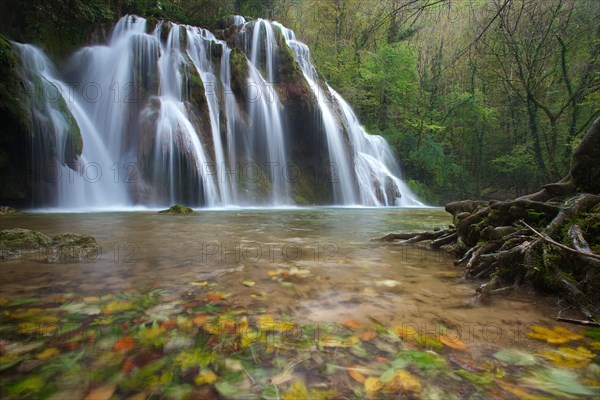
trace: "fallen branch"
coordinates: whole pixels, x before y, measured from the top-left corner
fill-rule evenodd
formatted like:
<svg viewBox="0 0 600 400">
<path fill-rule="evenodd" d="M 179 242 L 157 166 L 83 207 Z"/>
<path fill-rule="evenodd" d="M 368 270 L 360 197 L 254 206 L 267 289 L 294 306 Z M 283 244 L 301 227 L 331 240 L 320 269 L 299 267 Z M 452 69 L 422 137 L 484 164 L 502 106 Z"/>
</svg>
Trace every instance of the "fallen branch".
<svg viewBox="0 0 600 400">
<path fill-rule="evenodd" d="M 556 320 L 562 322 L 570 323 L 594 327 L 600 327 L 600 323 L 594 321 L 584 320 L 568 319 L 570 318 L 557 317 Z"/>
</svg>

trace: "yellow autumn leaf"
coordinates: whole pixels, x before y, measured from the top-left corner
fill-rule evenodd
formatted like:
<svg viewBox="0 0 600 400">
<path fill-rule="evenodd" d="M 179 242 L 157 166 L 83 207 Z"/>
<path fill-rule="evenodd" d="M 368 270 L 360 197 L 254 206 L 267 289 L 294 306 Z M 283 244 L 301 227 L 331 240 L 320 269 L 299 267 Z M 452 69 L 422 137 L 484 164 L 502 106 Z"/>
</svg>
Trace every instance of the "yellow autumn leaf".
<svg viewBox="0 0 600 400">
<path fill-rule="evenodd" d="M 382 384 L 381 383 L 377 377 L 369 377 L 365 379 L 364 384 L 365 391 L 367 392 L 367 395 L 371 395 L 378 391 L 382 388 Z"/>
<path fill-rule="evenodd" d="M 208 285 L 208 283 L 207 281 L 204 281 L 200 282 L 189 282 L 190 285 L 195 286 L 203 287 Z"/>
<path fill-rule="evenodd" d="M 247 347 L 256 341 L 260 338 L 260 334 L 258 332 L 251 330 L 247 330 L 241 337 L 240 341 L 240 345 L 243 349 Z"/>
<path fill-rule="evenodd" d="M 403 325 L 401 326 L 395 326 L 394 330 L 402 340 L 406 341 L 410 339 L 415 340 L 417 339 L 418 333 L 413 326 L 409 325 Z"/>
<path fill-rule="evenodd" d="M 53 357 L 59 354 L 60 353 L 58 349 L 54 348 L 49 348 L 35 355 L 35 359 L 42 360 Z"/>
<path fill-rule="evenodd" d="M 577 348 L 560 347 L 556 350 L 552 351 L 546 351 L 542 352 L 542 355 L 550 360 L 556 366 L 564 368 L 583 368 L 587 366 L 595 356 L 594 354 L 584 347 L 581 346 Z"/>
<path fill-rule="evenodd" d="M 272 316 L 264 315 L 257 318 L 257 326 L 260 330 L 265 331 L 276 331 L 280 332 L 283 331 L 287 331 L 295 328 L 296 325 L 276 320 Z"/>
<path fill-rule="evenodd" d="M 594 341 L 589 344 L 590 348 L 597 351 L 600 351 L 600 341 Z"/>
<path fill-rule="evenodd" d="M 497 381 L 502 388 L 502 389 L 516 397 L 520 400 L 551 400 L 547 397 L 532 394 L 531 393 L 516 385 L 509 384 L 501 381 Z"/>
<path fill-rule="evenodd" d="M 325 347 L 351 347 L 360 342 L 358 336 L 351 336 L 347 338 L 331 337 L 327 337 L 318 341 L 318 345 Z"/>
<path fill-rule="evenodd" d="M 248 280 L 247 281 L 243 281 L 242 284 L 243 285 L 247 287 L 252 287 L 256 285 L 256 282 Z"/>
<path fill-rule="evenodd" d="M 124 301 L 112 301 L 104 308 L 103 312 L 104 314 L 108 314 L 129 310 L 135 308 L 135 306 L 132 302 Z"/>
<path fill-rule="evenodd" d="M 30 334 L 36 332 L 39 327 L 38 324 L 33 323 L 29 322 L 24 322 L 26 323 L 20 323 L 18 332 L 22 334 Z"/>
<path fill-rule="evenodd" d="M 283 394 L 283 400 L 292 400 L 305 399 L 309 399 L 309 393 L 304 382 L 299 379 L 295 379 L 291 384 L 287 390 Z"/>
<path fill-rule="evenodd" d="M 564 328 L 557 326 L 552 329 L 547 328 L 542 326 L 532 326 L 531 332 L 528 333 L 528 337 L 532 339 L 544 341 L 551 344 L 563 344 L 571 341 L 583 339 L 583 336 Z"/>
<path fill-rule="evenodd" d="M 58 322 L 59 318 L 55 316 L 51 315 L 45 315 L 47 316 L 43 316 L 36 320 L 39 321 L 37 322 L 49 324 Z"/>
<path fill-rule="evenodd" d="M 405 370 L 396 370 L 393 379 L 385 384 L 384 388 L 385 390 L 394 391 L 403 390 L 401 391 L 419 393 L 422 391 L 422 386 L 419 380 L 413 375 L 409 372 Z"/>
<path fill-rule="evenodd" d="M 215 382 L 218 378 L 216 374 L 212 371 L 208 369 L 206 370 L 202 370 L 194 379 L 194 383 L 197 385 L 211 384 Z"/>
<path fill-rule="evenodd" d="M 152 327 L 141 330 L 140 331 L 142 339 L 149 340 L 151 340 L 156 338 L 164 332 L 165 332 L 165 328 L 164 328 L 160 326 L 152 326 Z"/>
</svg>

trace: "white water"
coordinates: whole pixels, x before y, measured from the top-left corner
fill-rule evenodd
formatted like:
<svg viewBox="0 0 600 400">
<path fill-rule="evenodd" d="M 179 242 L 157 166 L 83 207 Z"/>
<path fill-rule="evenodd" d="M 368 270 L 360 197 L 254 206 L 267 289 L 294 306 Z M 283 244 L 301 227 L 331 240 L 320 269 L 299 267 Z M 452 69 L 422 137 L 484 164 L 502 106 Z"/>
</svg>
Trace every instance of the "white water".
<svg viewBox="0 0 600 400">
<path fill-rule="evenodd" d="M 38 139 L 38 154 L 50 138 L 58 144 L 54 153 L 61 177 L 49 191 L 57 194 L 54 198 L 33 199 L 37 206 L 75 210 L 122 209 L 130 207 L 160 207 L 182 202 L 195 207 L 214 208 L 248 206 L 293 207 L 293 183 L 283 174 L 290 158 L 288 116 L 274 89 L 278 78 L 278 45 L 276 28 L 281 30 L 317 100 L 330 159 L 336 173 L 330 187 L 335 205 L 387 206 L 422 206 L 399 177 L 399 171 L 390 148 L 383 138 L 366 133 L 348 104 L 328 85 L 323 88 L 311 62 L 308 47 L 295 39 L 294 33 L 279 24 L 264 20 L 247 22 L 238 15 L 231 20 L 242 40 L 248 68 L 246 100 L 241 100 L 232 93 L 231 48 L 205 29 L 161 22 L 148 34 L 146 19 L 129 16 L 121 19 L 115 26 L 108 44 L 83 48 L 74 54 L 65 73 L 61 75 L 39 49 L 29 45 L 18 45 L 30 86 L 38 79 L 61 88 L 61 96 L 80 129 L 84 145 L 75 172 L 67 166 L 63 149 L 69 127 L 66 114 L 46 96 L 32 107 L 36 129 L 42 133 Z M 198 77 L 202 80 L 204 100 L 199 106 L 192 102 L 189 83 Z M 242 173 L 252 170 L 252 178 Z M 63 82 L 78 82 L 70 87 Z"/>
<path fill-rule="evenodd" d="M 325 93 L 318 82 L 318 74 L 310 60 L 310 51 L 307 45 L 297 40 L 293 31 L 276 22 L 272 23 L 279 28 L 293 52 L 296 60 L 318 101 L 328 142 L 330 160 L 335 167 L 339 178 L 334 184 L 336 204 L 347 205 L 359 204 L 371 206 L 423 206 L 404 182 L 398 178 L 399 170 L 389 145 L 381 136 L 368 134 L 360 124 L 352 109 L 342 97 L 328 85 Z M 334 116 L 336 107 L 341 110 L 343 117 L 341 127 Z M 344 143 L 344 129 L 348 134 L 348 145 Z M 355 190 L 358 189 L 358 198 Z"/>
</svg>

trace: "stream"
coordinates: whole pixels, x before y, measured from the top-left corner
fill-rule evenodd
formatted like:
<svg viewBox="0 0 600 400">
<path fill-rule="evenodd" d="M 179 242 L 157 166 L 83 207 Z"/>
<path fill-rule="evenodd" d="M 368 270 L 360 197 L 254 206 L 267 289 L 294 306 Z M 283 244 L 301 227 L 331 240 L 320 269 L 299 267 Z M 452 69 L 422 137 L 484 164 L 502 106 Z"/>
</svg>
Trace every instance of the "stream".
<svg viewBox="0 0 600 400">
<path fill-rule="evenodd" d="M 558 398 L 592 398 L 599 394 L 599 330 L 555 322 L 555 300 L 523 291 L 493 297 L 483 304 L 472 301 L 479 283 L 462 280 L 461 270 L 446 253 L 418 247 L 369 242 L 371 238 L 390 232 L 431 230 L 452 223 L 444 209 L 318 208 L 202 210 L 192 215 L 159 215 L 154 211 L 59 214 L 36 213 L 1 217 L 2 229 L 21 227 L 53 235 L 66 232 L 94 235 L 102 248 L 78 264 L 45 264 L 41 252 L 0 263 L 0 392 L 4 398 L 275 398 L 506 398 L 527 399 Z"/>
</svg>

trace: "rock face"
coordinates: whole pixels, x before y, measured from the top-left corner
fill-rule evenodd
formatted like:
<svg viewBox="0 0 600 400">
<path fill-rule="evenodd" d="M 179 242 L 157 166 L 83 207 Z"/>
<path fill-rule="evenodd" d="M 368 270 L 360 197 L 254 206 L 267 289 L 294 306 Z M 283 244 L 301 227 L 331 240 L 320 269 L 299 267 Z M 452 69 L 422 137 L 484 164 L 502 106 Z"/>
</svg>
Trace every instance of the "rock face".
<svg viewBox="0 0 600 400">
<path fill-rule="evenodd" d="M 52 238 L 40 232 L 19 228 L 14 228 L 0 231 L 0 260 L 18 258 L 37 251 L 42 257 L 37 258 L 38 261 L 49 263 L 77 263 L 95 259 L 99 255 L 100 247 L 95 238 L 91 236 L 71 233 L 65 233 L 57 235 Z"/>
<path fill-rule="evenodd" d="M 20 83 L 18 58 L 12 45 L 6 38 L 0 36 L 0 89 L 0 120 L 2 124 L 0 131 L 0 198 L 11 203 L 22 203 L 28 196 L 29 188 L 26 174 L 27 168 L 27 152 L 32 126 L 27 113 L 25 92 Z"/>
<path fill-rule="evenodd" d="M 579 191 L 600 194 L 600 118 L 598 118 L 583 139 L 573 155 L 570 173 L 570 177 L 572 182 Z"/>
</svg>

